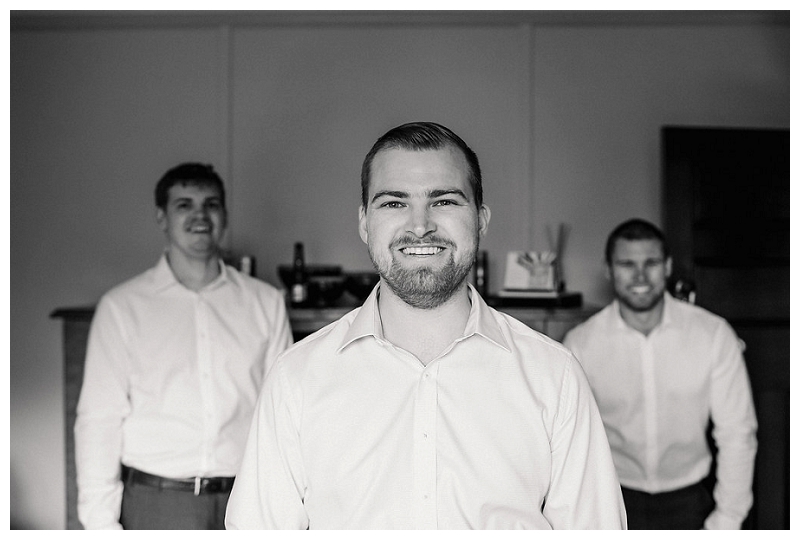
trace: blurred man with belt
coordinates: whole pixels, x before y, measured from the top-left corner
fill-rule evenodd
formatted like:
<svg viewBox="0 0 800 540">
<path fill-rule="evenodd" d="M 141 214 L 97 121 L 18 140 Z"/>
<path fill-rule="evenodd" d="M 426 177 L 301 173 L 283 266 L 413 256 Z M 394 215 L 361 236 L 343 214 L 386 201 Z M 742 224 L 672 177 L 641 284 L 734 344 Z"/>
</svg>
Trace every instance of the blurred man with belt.
<svg viewBox="0 0 800 540">
<path fill-rule="evenodd" d="M 491 213 L 483 203 L 480 167 L 473 151 L 453 131 L 434 123 L 414 123 L 392 129 L 377 141 L 362 165 L 362 203 L 359 214 L 359 231 L 381 280 L 363 306 L 292 347 L 276 361 L 262 392 L 226 517 L 228 528 L 327 529 L 396 529 L 625 528 L 625 515 L 619 486 L 599 414 L 581 367 L 566 348 L 488 306 L 467 280 Z"/>
<path fill-rule="evenodd" d="M 85 528 L 168 529 L 223 529 L 224 513 L 262 380 L 277 355 L 292 342 L 283 296 L 273 287 L 222 263 L 219 246 L 227 224 L 224 186 L 211 166 L 189 163 L 170 169 L 155 186 L 157 222 L 166 235 L 167 248 L 155 267 L 110 290 L 99 301 L 90 332 L 83 385 L 78 407 L 75 429 L 79 519 Z"/>
<path fill-rule="evenodd" d="M 569 332 L 563 342 L 573 351 L 585 369 L 603 419 L 625 498 L 629 529 L 739 529 L 752 503 L 752 482 L 756 449 L 756 420 L 749 381 L 739 341 L 727 321 L 691 303 L 676 300 L 665 289 L 673 265 L 663 232 L 647 221 L 634 219 L 622 223 L 610 234 L 606 246 L 607 273 L 617 298 L 606 308 Z M 716 486 L 710 494 L 705 484 L 713 458 L 705 434 L 711 420 L 712 434 L 717 449 Z"/>
</svg>

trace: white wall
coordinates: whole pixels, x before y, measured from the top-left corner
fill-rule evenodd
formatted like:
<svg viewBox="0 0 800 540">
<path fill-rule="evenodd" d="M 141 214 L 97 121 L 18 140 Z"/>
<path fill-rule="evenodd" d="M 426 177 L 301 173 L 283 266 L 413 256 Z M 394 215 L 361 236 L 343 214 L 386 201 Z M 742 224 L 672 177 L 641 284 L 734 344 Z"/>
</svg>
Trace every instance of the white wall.
<svg viewBox="0 0 800 540">
<path fill-rule="evenodd" d="M 273 281 L 276 264 L 291 262 L 293 241 L 304 241 L 310 262 L 342 264 L 347 270 L 372 269 L 366 249 L 357 235 L 361 161 L 375 140 L 389 128 L 413 120 L 433 120 L 453 128 L 477 151 L 486 177 L 486 201 L 497 209 L 484 248 L 498 253 L 512 248 L 521 216 L 527 216 L 526 199 L 517 195 L 528 190 L 523 157 L 526 151 L 520 140 L 527 132 L 527 89 L 521 82 L 527 71 L 527 30 L 523 28 L 402 27 L 381 29 L 367 28 L 247 29 L 235 33 L 233 44 L 233 178 L 236 190 L 231 209 L 236 223 L 233 242 L 239 247 L 254 252 L 266 278 Z"/>
<path fill-rule="evenodd" d="M 607 234 L 625 219 L 638 216 L 661 224 L 661 192 L 660 129 L 664 125 L 758 127 L 789 127 L 789 28 L 712 27 L 542 28 L 535 31 L 533 79 L 532 210 L 535 245 L 543 245 L 546 227 L 563 221 L 571 228 L 564 265 L 568 287 L 583 292 L 587 301 L 604 304 L 611 296 L 604 276 L 603 251 Z"/>
<path fill-rule="evenodd" d="M 275 284 L 274 266 L 289 259 L 294 240 L 307 243 L 311 262 L 340 264 L 352 270 L 369 268 L 366 250 L 356 234 L 360 163 L 373 141 L 390 127 L 411 120 L 435 120 L 452 127 L 476 149 L 484 168 L 486 200 L 494 211 L 485 247 L 490 253 L 494 291 L 501 287 L 503 253 L 514 248 L 546 249 L 546 228 L 564 222 L 570 227 L 565 264 L 567 284 L 593 304 L 607 300 L 599 254 L 608 229 L 634 213 L 660 222 L 659 129 L 663 124 L 789 127 L 789 26 L 754 25 L 704 26 L 355 25 L 330 27 L 314 26 L 20 31 L 11 32 L 11 526 L 57 529 L 64 526 L 61 326 L 47 316 L 57 307 L 93 304 L 106 289 L 154 264 L 163 243 L 154 221 L 152 189 L 165 169 L 185 159 L 214 162 L 228 183 L 231 215 L 230 247 L 256 254 L 260 275 Z"/>
<path fill-rule="evenodd" d="M 153 191 L 156 180 L 171 164 L 188 158 L 215 161 L 220 154 L 218 141 L 216 33 L 208 30 L 121 30 L 81 32 L 19 32 L 12 35 L 11 86 L 11 386 L 11 519 L 14 526 L 56 529 L 65 527 L 61 325 L 47 316 L 57 307 L 93 304 L 104 290 L 150 266 L 158 257 L 164 243 L 155 222 Z"/>
</svg>

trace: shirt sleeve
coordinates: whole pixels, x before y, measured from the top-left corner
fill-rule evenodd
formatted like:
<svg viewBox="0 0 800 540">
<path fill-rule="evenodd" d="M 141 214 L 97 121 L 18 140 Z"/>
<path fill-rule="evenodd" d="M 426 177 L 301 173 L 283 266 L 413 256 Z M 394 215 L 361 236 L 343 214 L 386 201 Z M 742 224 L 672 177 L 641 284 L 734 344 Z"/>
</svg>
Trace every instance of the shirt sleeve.
<svg viewBox="0 0 800 540">
<path fill-rule="evenodd" d="M 579 341 L 577 337 L 577 333 L 574 328 L 566 333 L 562 342 L 564 346 L 568 348 L 576 357 L 583 367 L 581 359 L 581 355 L 580 350 Z"/>
<path fill-rule="evenodd" d="M 715 509 L 706 520 L 705 529 L 739 529 L 753 502 L 752 483 L 757 445 L 756 435 L 757 423 L 750 385 L 740 343 L 732 329 L 725 323 L 715 337 L 717 354 L 711 376 L 711 416 L 713 423 L 713 437 L 718 450 L 716 475 L 717 481 L 714 490 Z"/>
<path fill-rule="evenodd" d="M 227 529 L 242 529 L 246 530 L 265 529 L 303 530 L 309 528 L 309 521 L 303 504 L 306 482 L 301 456 L 297 424 L 298 413 L 282 369 L 282 364 L 279 360 L 268 374 L 258 402 L 245 448 L 241 467 L 236 477 L 227 508 L 225 522 Z"/>
<path fill-rule="evenodd" d="M 97 307 L 90 330 L 82 388 L 78 404 L 75 428 L 75 452 L 78 494 L 77 508 L 79 519 L 85 529 L 122 529 L 119 522 L 123 487 L 121 480 L 122 424 L 130 409 L 127 390 L 123 326 L 116 317 L 109 301 L 104 298 Z"/>
<path fill-rule="evenodd" d="M 293 343 L 293 337 L 285 304 L 280 298 L 274 304 L 272 311 L 272 325 L 270 337 L 265 359 L 265 377 L 273 365 L 278 356 Z"/>
<path fill-rule="evenodd" d="M 551 471 L 550 488 L 545 499 L 543 514 L 555 529 L 627 529 L 627 520 L 620 487 L 602 422 L 586 377 L 577 361 L 571 356 L 564 373 L 560 401 L 551 440 Z"/>
</svg>

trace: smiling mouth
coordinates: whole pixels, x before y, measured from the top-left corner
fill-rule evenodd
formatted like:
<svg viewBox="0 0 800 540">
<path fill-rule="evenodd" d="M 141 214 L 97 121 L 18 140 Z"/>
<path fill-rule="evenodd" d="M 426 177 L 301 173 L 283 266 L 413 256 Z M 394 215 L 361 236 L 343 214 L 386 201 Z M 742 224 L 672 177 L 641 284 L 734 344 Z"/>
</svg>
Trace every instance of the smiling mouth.
<svg viewBox="0 0 800 540">
<path fill-rule="evenodd" d="M 430 256 L 435 255 L 439 253 L 445 249 L 438 246 L 410 246 L 399 249 L 403 254 L 413 256 Z"/>
<path fill-rule="evenodd" d="M 209 233 L 211 230 L 211 226 L 208 224 L 195 224 L 189 227 L 189 232 L 194 233 Z"/>
<path fill-rule="evenodd" d="M 630 291 L 635 294 L 644 294 L 648 293 L 651 289 L 651 287 L 646 285 L 638 285 L 640 286 L 635 286 L 630 288 Z"/>
</svg>

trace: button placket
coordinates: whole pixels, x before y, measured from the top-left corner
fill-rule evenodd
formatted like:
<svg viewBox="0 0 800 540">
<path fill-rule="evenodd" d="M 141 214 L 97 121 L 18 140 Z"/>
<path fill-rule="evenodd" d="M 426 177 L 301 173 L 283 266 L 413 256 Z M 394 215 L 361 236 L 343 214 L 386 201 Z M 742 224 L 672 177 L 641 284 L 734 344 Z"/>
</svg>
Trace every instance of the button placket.
<svg viewBox="0 0 800 540">
<path fill-rule="evenodd" d="M 415 474 L 416 496 L 418 503 L 420 522 L 427 528 L 435 528 L 437 520 L 436 495 L 436 427 L 437 405 L 437 378 L 436 374 L 438 366 L 436 362 L 432 362 L 423 371 L 419 380 L 416 397 L 414 446 L 415 450 Z"/>
<path fill-rule="evenodd" d="M 640 344 L 642 363 L 643 393 L 643 408 L 646 436 L 646 469 L 647 481 L 650 482 L 657 467 L 658 455 L 658 442 L 657 438 L 658 426 L 658 410 L 657 405 L 655 356 L 651 341 L 641 335 Z"/>
<path fill-rule="evenodd" d="M 203 437 L 201 443 L 201 466 L 204 470 L 209 467 L 209 461 L 210 445 L 213 431 L 212 426 L 214 419 L 214 406 L 212 382 L 212 363 L 210 341 L 210 319 L 208 306 L 202 295 L 196 295 L 195 310 L 197 339 L 196 343 L 197 367 L 199 376 L 200 392 L 203 420 Z"/>
</svg>

